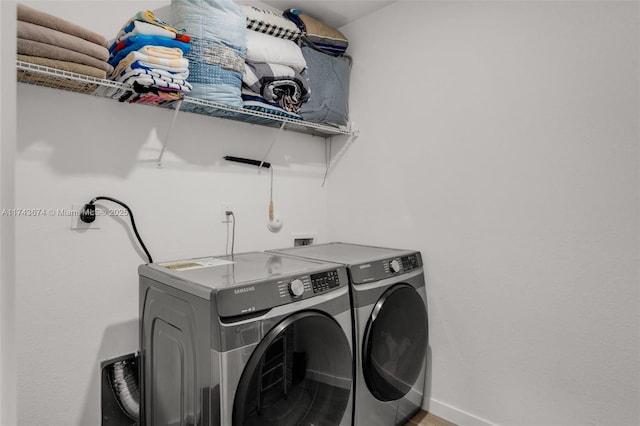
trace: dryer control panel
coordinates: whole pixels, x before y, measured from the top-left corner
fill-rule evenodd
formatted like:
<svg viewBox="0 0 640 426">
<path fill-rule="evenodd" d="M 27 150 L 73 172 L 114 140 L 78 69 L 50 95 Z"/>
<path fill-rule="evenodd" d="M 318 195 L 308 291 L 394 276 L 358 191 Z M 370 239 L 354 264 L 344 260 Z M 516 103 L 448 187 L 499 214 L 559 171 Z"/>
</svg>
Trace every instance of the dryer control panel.
<svg viewBox="0 0 640 426">
<path fill-rule="evenodd" d="M 423 264 L 420 253 L 416 252 L 408 255 L 379 260 L 363 264 L 353 265 L 350 269 L 351 277 L 353 284 L 361 284 L 380 280 L 393 277 L 397 275 L 407 273 L 417 269 L 421 268 Z"/>
</svg>

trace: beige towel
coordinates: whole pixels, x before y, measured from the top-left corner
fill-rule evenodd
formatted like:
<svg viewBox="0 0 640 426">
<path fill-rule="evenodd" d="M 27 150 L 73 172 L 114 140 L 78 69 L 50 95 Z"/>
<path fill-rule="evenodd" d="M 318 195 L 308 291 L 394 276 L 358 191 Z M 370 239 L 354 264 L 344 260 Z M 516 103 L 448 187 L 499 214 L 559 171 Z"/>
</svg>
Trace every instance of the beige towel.
<svg viewBox="0 0 640 426">
<path fill-rule="evenodd" d="M 106 79 L 106 73 L 104 70 L 89 66 L 72 62 L 58 60 L 33 56 L 17 54 L 17 59 L 21 61 L 44 66 L 83 75 L 102 79 Z"/>
<path fill-rule="evenodd" d="M 50 28 L 65 33 L 70 34 L 89 41 L 104 47 L 108 47 L 108 42 L 103 36 L 83 27 L 49 14 L 29 7 L 22 4 L 17 4 L 17 16 L 18 20 L 28 22 Z"/>
<path fill-rule="evenodd" d="M 36 41 L 17 38 L 17 53 L 31 56 L 35 56 L 77 63 L 87 65 L 101 69 L 108 73 L 113 69 L 108 63 L 87 55 L 74 51 L 60 47 Z"/>
<path fill-rule="evenodd" d="M 24 39 L 36 41 L 64 48 L 88 55 L 106 62 L 109 57 L 109 52 L 107 48 L 78 37 L 42 26 L 19 20 L 17 23 L 17 37 Z"/>
</svg>

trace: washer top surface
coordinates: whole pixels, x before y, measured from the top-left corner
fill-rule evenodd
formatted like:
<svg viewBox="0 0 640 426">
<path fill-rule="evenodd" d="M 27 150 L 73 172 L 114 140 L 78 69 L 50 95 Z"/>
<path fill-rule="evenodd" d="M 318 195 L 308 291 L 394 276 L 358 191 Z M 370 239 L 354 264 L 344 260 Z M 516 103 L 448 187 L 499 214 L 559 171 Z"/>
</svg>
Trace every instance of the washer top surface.
<svg viewBox="0 0 640 426">
<path fill-rule="evenodd" d="M 189 282 L 212 289 L 217 289 L 242 285 L 258 281 L 271 279 L 281 276 L 309 274 L 319 270 L 340 266 L 320 261 L 283 256 L 275 253 L 254 252 L 223 256 L 218 256 L 163 262 L 140 266 L 139 274 L 151 278 L 157 278 L 158 273 L 169 276 L 177 281 Z"/>
<path fill-rule="evenodd" d="M 415 252 L 413 251 L 378 247 L 344 243 L 338 242 L 305 246 L 276 250 L 275 252 L 307 258 L 349 265 L 356 265 L 403 255 Z"/>
</svg>

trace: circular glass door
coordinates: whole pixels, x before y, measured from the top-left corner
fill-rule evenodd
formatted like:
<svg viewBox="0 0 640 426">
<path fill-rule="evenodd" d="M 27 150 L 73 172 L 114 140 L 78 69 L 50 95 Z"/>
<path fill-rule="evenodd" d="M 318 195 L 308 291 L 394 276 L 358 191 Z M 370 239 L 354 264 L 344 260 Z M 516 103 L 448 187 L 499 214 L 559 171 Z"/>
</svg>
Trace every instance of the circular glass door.
<svg viewBox="0 0 640 426">
<path fill-rule="evenodd" d="M 289 316 L 269 331 L 251 356 L 240 379 L 234 402 L 233 413 L 233 426 L 337 425 L 342 423 L 350 398 L 352 382 L 352 355 L 349 343 L 344 331 L 336 321 L 328 315 L 314 311 L 304 311 Z"/>
<path fill-rule="evenodd" d="M 380 401 L 390 401 L 399 399 L 407 394 L 418 378 L 426 358 L 428 335 L 428 322 L 426 308 L 423 300 L 413 287 L 406 284 L 399 284 L 388 289 L 375 304 L 364 333 L 362 362 L 365 381 L 371 393 Z"/>
</svg>

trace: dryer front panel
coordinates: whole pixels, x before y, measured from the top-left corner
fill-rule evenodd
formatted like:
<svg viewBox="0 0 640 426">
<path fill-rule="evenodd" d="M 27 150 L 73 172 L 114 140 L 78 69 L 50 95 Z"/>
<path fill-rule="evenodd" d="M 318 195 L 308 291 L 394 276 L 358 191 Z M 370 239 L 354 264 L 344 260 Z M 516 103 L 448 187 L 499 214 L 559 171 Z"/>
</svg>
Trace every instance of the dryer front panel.
<svg viewBox="0 0 640 426">
<path fill-rule="evenodd" d="M 245 367 L 237 387 L 233 408 L 233 426 L 344 425 L 351 425 L 352 353 L 348 336 L 335 319 L 319 311 L 307 310 L 292 314 L 273 327 L 255 349 Z"/>
<path fill-rule="evenodd" d="M 387 289 L 378 300 L 374 306 L 362 336 L 362 353 L 361 362 L 363 375 L 367 386 L 372 395 L 380 401 L 392 401 L 400 399 L 408 393 L 419 379 L 427 355 L 428 327 L 427 313 L 423 299 L 413 286 L 406 284 L 398 284 Z"/>
</svg>

